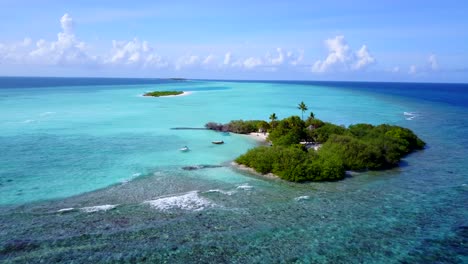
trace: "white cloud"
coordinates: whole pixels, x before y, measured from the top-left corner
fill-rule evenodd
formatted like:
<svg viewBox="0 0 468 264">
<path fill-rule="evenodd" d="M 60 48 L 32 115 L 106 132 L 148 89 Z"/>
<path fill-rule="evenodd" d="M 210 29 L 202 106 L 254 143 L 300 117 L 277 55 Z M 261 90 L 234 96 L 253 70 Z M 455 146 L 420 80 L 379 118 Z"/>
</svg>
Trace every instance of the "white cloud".
<svg viewBox="0 0 468 264">
<path fill-rule="evenodd" d="M 179 70 L 185 67 L 191 67 L 197 65 L 199 65 L 201 61 L 199 56 L 195 55 L 187 55 L 189 56 L 184 56 L 178 59 L 176 63 L 175 64 L 175 69 L 178 70 Z"/>
<path fill-rule="evenodd" d="M 391 72 L 396 73 L 400 72 L 400 67 L 396 66 L 392 68 L 391 71 Z"/>
<path fill-rule="evenodd" d="M 245 59 L 242 64 L 246 69 L 252 69 L 256 67 L 261 66 L 263 63 L 261 59 L 253 57 L 252 57 Z"/>
<path fill-rule="evenodd" d="M 415 65 L 411 65 L 409 69 L 409 74 L 416 74 L 417 72 L 417 67 Z"/>
<path fill-rule="evenodd" d="M 352 68 L 357 70 L 362 69 L 369 65 L 373 64 L 375 62 L 375 58 L 370 55 L 369 53 L 366 45 L 363 45 L 360 50 L 356 53 L 357 60 L 354 64 Z"/>
<path fill-rule="evenodd" d="M 231 62 L 232 58 L 232 54 L 231 52 L 227 52 L 224 57 L 224 59 L 223 64 L 225 65 L 229 65 Z"/>
<path fill-rule="evenodd" d="M 431 70 L 435 71 L 439 69 L 439 67 L 437 59 L 435 54 L 431 54 L 428 59 L 428 62 Z"/>
<path fill-rule="evenodd" d="M 154 52 L 154 49 L 150 47 L 149 43 L 146 41 L 141 41 L 135 38 L 135 39 L 127 42 L 125 41 L 112 41 L 112 49 L 108 59 L 105 60 L 105 63 L 109 64 L 118 65 L 131 65 L 143 67 L 148 67 L 150 66 L 158 68 L 165 67 L 169 65 L 161 56 Z"/>
<path fill-rule="evenodd" d="M 62 17 L 60 21 L 62 29 L 65 34 L 73 34 L 74 25 L 72 17 L 67 13 L 65 13 Z"/>
<path fill-rule="evenodd" d="M 224 59 L 223 66 L 228 66 L 240 68 L 243 68 L 247 70 L 252 70 L 260 68 L 264 71 L 277 71 L 279 68 L 288 66 L 291 67 L 297 66 L 303 59 L 304 52 L 302 51 L 297 52 L 289 51 L 285 51 L 281 48 L 276 48 L 276 54 L 267 53 L 264 57 L 255 57 L 255 56 L 244 58 L 240 58 L 233 62 L 232 52 L 225 53 Z"/>
<path fill-rule="evenodd" d="M 296 66 L 303 61 L 304 56 L 304 52 L 302 49 L 298 54 L 294 53 L 295 52 L 289 51 L 287 53 L 287 57 L 290 65 L 295 66 Z"/>
<path fill-rule="evenodd" d="M 334 38 L 328 39 L 324 42 L 329 52 L 325 60 L 319 60 L 314 63 L 312 67 L 312 72 L 316 72 L 321 73 L 331 71 L 338 71 L 359 70 L 363 69 L 369 65 L 375 63 L 375 58 L 370 54 L 366 45 L 363 45 L 355 54 L 351 49 L 342 35 L 339 35 Z"/>
<path fill-rule="evenodd" d="M 26 58 L 26 54 L 29 53 L 28 49 L 31 45 L 32 42 L 30 38 L 25 38 L 20 42 L 16 42 L 7 44 L 5 43 L 0 43 L 0 63 L 24 63 Z"/>
<path fill-rule="evenodd" d="M 205 65 L 209 65 L 214 63 L 216 58 L 213 54 L 208 55 L 203 61 L 202 64 Z"/>
<path fill-rule="evenodd" d="M 24 47 L 28 47 L 32 44 L 32 40 L 29 38 L 24 38 L 20 45 Z"/>
<path fill-rule="evenodd" d="M 276 56 L 272 56 L 269 52 L 265 57 L 265 65 L 271 67 L 287 65 L 293 66 L 297 66 L 303 59 L 304 52 L 303 51 L 299 51 L 298 53 L 291 51 L 286 51 L 286 52 L 281 48 L 277 48 L 276 50 L 277 54 Z"/>
<path fill-rule="evenodd" d="M 284 64 L 285 58 L 285 57 L 283 52 L 281 48 L 277 48 L 277 57 L 273 57 L 269 54 L 267 54 L 267 58 L 270 64 L 275 66 Z"/>
<path fill-rule="evenodd" d="M 35 63 L 44 64 L 81 64 L 93 62 L 96 58 L 87 54 L 87 45 L 83 42 L 77 40 L 73 31 L 73 20 L 69 14 L 64 14 L 60 21 L 63 32 L 58 32 L 56 41 L 48 42 L 42 39 L 36 42 L 36 48 L 29 53 L 29 59 L 32 59 Z M 23 44 L 28 44 L 28 40 Z"/>
</svg>

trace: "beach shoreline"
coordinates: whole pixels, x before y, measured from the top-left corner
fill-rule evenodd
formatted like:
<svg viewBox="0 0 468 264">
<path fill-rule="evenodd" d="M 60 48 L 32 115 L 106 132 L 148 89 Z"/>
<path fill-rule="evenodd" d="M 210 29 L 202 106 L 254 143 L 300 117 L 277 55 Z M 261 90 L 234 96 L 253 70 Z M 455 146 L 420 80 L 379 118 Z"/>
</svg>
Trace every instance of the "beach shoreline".
<svg viewBox="0 0 468 264">
<path fill-rule="evenodd" d="M 266 143 L 268 142 L 267 137 L 268 137 L 268 133 L 254 132 L 247 134 L 239 134 L 241 135 L 257 141 L 260 143 Z"/>
<path fill-rule="evenodd" d="M 280 177 L 272 173 L 264 174 L 258 172 L 254 169 L 244 165 L 238 163 L 234 161 L 233 160 L 230 164 L 233 169 L 236 170 L 246 172 L 253 175 L 269 179 L 277 179 L 282 180 Z"/>
<path fill-rule="evenodd" d="M 162 96 L 165 97 L 176 97 L 187 96 L 193 93 L 191 92 L 189 92 L 183 91 L 183 93 L 178 95 L 174 95 Z"/>
</svg>

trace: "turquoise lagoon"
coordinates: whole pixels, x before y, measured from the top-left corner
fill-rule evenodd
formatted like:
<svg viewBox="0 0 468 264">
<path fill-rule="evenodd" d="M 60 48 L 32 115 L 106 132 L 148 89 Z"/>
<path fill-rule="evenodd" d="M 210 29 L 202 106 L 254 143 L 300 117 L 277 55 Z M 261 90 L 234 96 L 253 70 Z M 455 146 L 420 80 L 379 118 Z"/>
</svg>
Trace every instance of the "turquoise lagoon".
<svg viewBox="0 0 468 264">
<path fill-rule="evenodd" d="M 0 261 L 22 262 L 55 261 L 101 262 L 153 262 L 323 263 L 409 263 L 418 262 L 461 263 L 467 261 L 467 225 L 468 89 L 467 85 L 419 84 L 285 82 L 184 81 L 100 79 L 0 78 Z M 273 179 L 266 179 L 235 170 L 229 162 L 259 142 L 245 136 L 201 130 L 173 130 L 179 127 L 202 128 L 208 121 L 225 122 L 235 119 L 267 119 L 273 111 L 279 118 L 301 114 L 296 105 L 303 100 L 318 118 L 344 125 L 362 122 L 375 124 L 386 123 L 404 126 L 414 130 L 429 145 L 426 149 L 406 157 L 399 168 L 387 171 L 359 173 L 339 182 L 295 184 Z M 152 90 L 179 90 L 189 92 L 183 96 L 153 98 L 140 96 Z M 185 171 L 183 166 L 216 165 L 216 167 Z M 225 145 L 212 145 L 211 140 L 225 140 Z M 185 144 L 192 150 L 185 153 L 178 151 Z"/>
</svg>

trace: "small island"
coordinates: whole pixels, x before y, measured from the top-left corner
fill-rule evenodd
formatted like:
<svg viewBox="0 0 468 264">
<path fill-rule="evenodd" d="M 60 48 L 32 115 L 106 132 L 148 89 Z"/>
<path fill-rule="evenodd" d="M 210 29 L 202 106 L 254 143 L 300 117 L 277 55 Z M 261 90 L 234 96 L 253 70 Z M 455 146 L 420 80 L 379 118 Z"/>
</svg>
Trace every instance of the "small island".
<svg viewBox="0 0 468 264">
<path fill-rule="evenodd" d="M 143 95 L 144 96 L 158 97 L 167 96 L 173 96 L 180 95 L 184 93 L 183 91 L 155 91 L 151 92 L 148 92 Z"/>
<path fill-rule="evenodd" d="M 254 132 L 267 134 L 270 145 L 253 148 L 237 158 L 234 162 L 248 167 L 263 175 L 272 174 L 282 179 L 295 182 L 314 181 L 335 181 L 344 179 L 347 171 L 383 170 L 396 167 L 405 155 L 424 148 L 426 143 L 419 138 L 409 129 L 393 125 L 383 124 L 375 126 L 370 124 L 357 124 L 346 127 L 322 121 L 314 117 L 313 113 L 304 121 L 300 116 L 292 116 L 278 121 L 275 113 L 270 116 L 270 122 L 259 120 L 236 120 L 226 124 L 220 124 L 211 122 L 206 124 L 206 128 L 212 130 L 245 134 Z M 302 103 L 298 107 L 304 113 L 308 108 Z"/>
</svg>

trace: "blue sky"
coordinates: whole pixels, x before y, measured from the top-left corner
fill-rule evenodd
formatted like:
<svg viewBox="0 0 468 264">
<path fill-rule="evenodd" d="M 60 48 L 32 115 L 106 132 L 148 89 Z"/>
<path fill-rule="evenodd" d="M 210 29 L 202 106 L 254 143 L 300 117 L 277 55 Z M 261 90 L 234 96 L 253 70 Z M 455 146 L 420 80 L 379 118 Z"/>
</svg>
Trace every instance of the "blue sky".
<svg viewBox="0 0 468 264">
<path fill-rule="evenodd" d="M 50 76 L 177 77 L 224 79 L 271 79 L 453 82 L 468 82 L 468 1 L 216 1 L 91 1 L 46 1 L 0 0 L 0 75 Z"/>
</svg>

